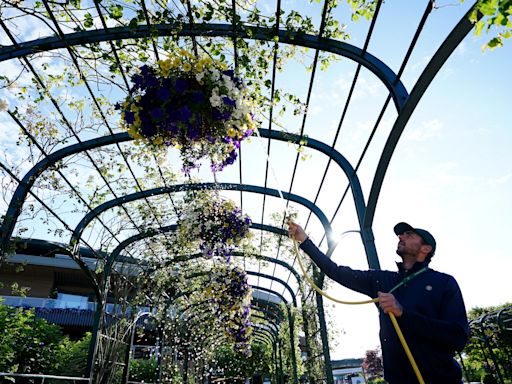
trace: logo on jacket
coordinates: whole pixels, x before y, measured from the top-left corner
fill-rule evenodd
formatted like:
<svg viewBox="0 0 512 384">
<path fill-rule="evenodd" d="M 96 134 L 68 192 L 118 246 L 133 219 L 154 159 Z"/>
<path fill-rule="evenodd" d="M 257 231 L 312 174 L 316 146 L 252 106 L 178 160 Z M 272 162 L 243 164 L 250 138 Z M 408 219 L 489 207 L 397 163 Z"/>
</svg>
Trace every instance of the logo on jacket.
<svg viewBox="0 0 512 384">
<path fill-rule="evenodd" d="M 433 287 L 430 285 L 426 285 L 425 288 L 427 291 L 432 291 Z"/>
</svg>

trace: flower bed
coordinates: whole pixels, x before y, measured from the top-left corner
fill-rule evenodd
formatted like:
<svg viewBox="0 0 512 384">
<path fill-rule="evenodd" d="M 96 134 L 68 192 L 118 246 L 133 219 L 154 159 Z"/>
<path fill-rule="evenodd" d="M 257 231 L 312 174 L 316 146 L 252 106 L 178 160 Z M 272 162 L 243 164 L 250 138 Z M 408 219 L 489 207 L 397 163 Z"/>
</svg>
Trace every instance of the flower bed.
<svg viewBox="0 0 512 384">
<path fill-rule="evenodd" d="M 156 66 L 143 65 L 137 74 L 132 76 L 133 87 L 129 96 L 118 107 L 121 111 L 122 123 L 124 127 L 133 138 L 143 142 L 154 150 L 171 145 L 179 148 L 183 163 L 183 170 L 187 173 L 200 166 L 200 160 L 205 157 L 211 160 L 212 171 L 219 171 L 236 160 L 241 141 L 252 134 L 256 128 L 253 106 L 247 89 L 244 85 L 225 64 L 207 57 L 197 58 L 187 51 L 181 50 L 165 60 L 158 61 Z"/>
</svg>

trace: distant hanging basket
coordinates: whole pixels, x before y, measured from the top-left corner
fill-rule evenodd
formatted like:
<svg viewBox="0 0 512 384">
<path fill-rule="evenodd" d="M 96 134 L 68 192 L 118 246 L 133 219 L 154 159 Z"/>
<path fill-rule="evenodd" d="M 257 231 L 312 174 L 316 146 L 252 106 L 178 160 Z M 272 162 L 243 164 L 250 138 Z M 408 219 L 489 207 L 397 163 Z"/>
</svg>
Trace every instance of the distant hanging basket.
<svg viewBox="0 0 512 384">
<path fill-rule="evenodd" d="M 178 232 L 179 240 L 185 244 L 196 243 L 203 254 L 208 257 L 225 257 L 228 261 L 232 251 L 245 239 L 248 239 L 250 235 L 249 228 L 251 224 L 251 220 L 248 216 L 243 214 L 233 201 L 225 199 L 216 198 L 212 195 L 208 195 L 205 199 L 198 198 L 187 205 L 178 222 L 179 226 Z"/>
<path fill-rule="evenodd" d="M 235 350 L 247 356 L 251 355 L 251 336 L 253 329 L 250 319 L 252 292 L 247 280 L 247 275 L 245 271 L 239 267 L 221 263 L 215 265 L 211 271 L 208 281 L 205 283 L 203 292 L 206 297 L 214 306 L 216 315 L 225 327 L 225 333 L 234 343 Z"/>
<path fill-rule="evenodd" d="M 121 110 L 122 123 L 132 137 L 156 149 L 165 146 L 174 146 L 180 150 L 184 171 L 188 173 L 192 169 L 199 167 L 201 158 L 210 158 L 212 170 L 219 171 L 236 160 L 238 149 L 242 140 L 251 135 L 256 128 L 253 106 L 246 88 L 240 79 L 235 76 L 232 70 L 228 70 L 226 64 L 207 57 L 197 58 L 186 50 L 179 50 L 177 53 L 170 55 L 168 59 L 159 61 L 154 67 L 143 65 L 137 74 L 132 76 L 133 87 L 129 96 L 117 108 Z"/>
</svg>

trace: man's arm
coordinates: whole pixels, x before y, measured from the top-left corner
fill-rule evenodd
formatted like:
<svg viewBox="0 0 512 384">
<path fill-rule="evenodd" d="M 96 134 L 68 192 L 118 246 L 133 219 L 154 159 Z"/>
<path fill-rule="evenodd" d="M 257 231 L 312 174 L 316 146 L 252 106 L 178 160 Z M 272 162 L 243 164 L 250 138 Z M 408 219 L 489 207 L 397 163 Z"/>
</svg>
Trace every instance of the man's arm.
<svg viewBox="0 0 512 384">
<path fill-rule="evenodd" d="M 316 247 L 314 243 L 310 239 L 306 239 L 303 243 L 300 244 L 300 248 L 310 257 L 325 275 L 342 285 L 348 288 L 367 295 L 373 298 L 376 296 L 376 288 L 375 284 L 377 279 L 373 276 L 372 271 L 364 271 L 354 270 L 345 266 L 339 266 L 335 263 Z"/>
</svg>

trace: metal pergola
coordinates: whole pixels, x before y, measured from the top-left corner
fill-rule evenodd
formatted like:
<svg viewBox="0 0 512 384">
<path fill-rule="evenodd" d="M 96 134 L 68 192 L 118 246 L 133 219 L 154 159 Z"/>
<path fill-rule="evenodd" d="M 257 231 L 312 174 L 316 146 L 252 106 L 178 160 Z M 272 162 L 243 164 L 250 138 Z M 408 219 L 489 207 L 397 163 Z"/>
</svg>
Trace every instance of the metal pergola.
<svg viewBox="0 0 512 384">
<path fill-rule="evenodd" d="M 290 351 L 296 347 L 298 335 L 294 334 L 295 311 L 302 311 L 302 330 L 308 352 L 314 340 L 319 340 L 320 354 L 308 354 L 305 361 L 307 381 L 333 383 L 326 318 L 322 296 L 303 285 L 287 246 L 285 216 L 271 216 L 284 210 L 295 210 L 307 230 L 315 234 L 322 248 L 331 253 L 337 245 L 332 236 L 332 227 L 342 225 L 357 230 L 369 268 L 380 269 L 372 228 L 378 200 L 391 157 L 410 118 L 435 75 L 473 27 L 467 14 L 462 15 L 408 91 L 401 79 L 435 3 L 425 0 L 425 7 L 397 72 L 367 50 L 375 27 L 384 1 L 360 2 L 373 14 L 360 47 L 332 35 L 332 20 L 347 18 L 347 11 L 330 1 L 310 5 L 299 19 L 312 21 L 310 31 L 289 24 L 290 5 L 280 2 L 223 2 L 140 0 L 128 4 L 121 1 L 44 1 L 37 3 L 2 0 L 0 4 L 0 38 L 10 43 L 0 46 L 0 66 L 12 66 L 19 76 L 7 79 L 12 87 L 18 84 L 24 95 L 6 111 L 10 124 L 20 130 L 19 141 L 23 153 L 0 163 L 0 173 L 8 182 L 5 192 L 7 203 L 0 231 L 0 255 L 7 262 L 20 239 L 30 237 L 59 242 L 58 251 L 70 255 L 93 285 L 97 309 L 86 377 L 93 381 L 98 339 L 106 327 L 103 319 L 108 293 L 108 280 L 120 261 L 141 271 L 147 267 L 146 258 L 163 259 L 162 266 L 172 267 L 181 263 L 200 264 L 200 255 L 166 255 L 167 236 L 176 230 L 177 202 L 183 194 L 208 189 L 235 200 L 251 217 L 256 254 L 235 252 L 232 257 L 246 269 L 254 293 L 255 342 L 271 344 L 277 382 L 283 382 L 283 355 L 279 331 L 285 323 L 290 328 Z M 153 157 L 140 158 L 129 134 L 122 131 L 113 105 L 131 90 L 130 74 L 142 63 L 153 63 L 178 46 L 196 53 L 219 54 L 221 45 L 226 62 L 243 75 L 251 76 L 248 48 L 268 53 L 268 63 L 257 66 L 261 71 L 262 92 L 270 103 L 258 133 L 239 149 L 237 161 L 230 168 L 216 174 L 202 168 L 193 178 L 174 171 L 180 167 L 175 148 L 169 148 L 168 164 L 163 164 Z M 343 143 L 346 114 L 355 102 L 353 97 L 363 70 L 378 79 L 388 92 L 383 104 L 374 110 L 374 124 L 357 156 L 344 156 L 348 144 Z M 337 121 L 335 132 L 325 133 L 309 108 L 315 97 L 315 88 L 324 56 L 346 59 L 354 72 L 347 96 L 329 116 Z M 394 123 L 381 149 L 365 196 L 358 174 L 386 114 L 394 115 Z M 308 75 L 292 82 L 287 75 L 293 68 L 284 65 L 291 49 L 307 49 Z M 276 109 L 284 103 L 277 96 L 281 87 L 291 94 L 301 88 L 303 111 L 298 116 L 285 111 L 280 117 Z M 85 252 L 106 264 L 101 274 L 94 272 L 84 260 Z M 319 360 L 323 368 L 322 377 L 311 377 L 307 367 Z M 265 20 L 253 18 L 259 5 L 273 9 Z M 300 161 L 304 149 L 317 159 L 311 167 Z M 295 353 L 291 353 L 292 381 L 298 383 Z M 320 288 L 324 286 L 324 275 L 310 266 Z M 124 359 L 124 380 L 128 380 L 129 350 Z M 267 238 L 277 239 L 275 248 L 265 249 Z M 31 25 L 37 30 L 35 34 L 19 31 Z M 313 316 L 307 313 L 308 304 L 315 308 Z M 188 296 L 189 292 L 177 292 L 176 297 Z M 325 196 L 334 190 L 335 198 Z M 57 87 L 66 80 L 64 90 Z"/>
</svg>

